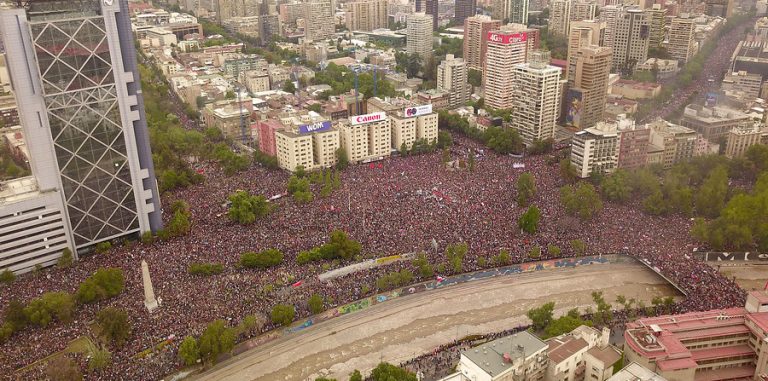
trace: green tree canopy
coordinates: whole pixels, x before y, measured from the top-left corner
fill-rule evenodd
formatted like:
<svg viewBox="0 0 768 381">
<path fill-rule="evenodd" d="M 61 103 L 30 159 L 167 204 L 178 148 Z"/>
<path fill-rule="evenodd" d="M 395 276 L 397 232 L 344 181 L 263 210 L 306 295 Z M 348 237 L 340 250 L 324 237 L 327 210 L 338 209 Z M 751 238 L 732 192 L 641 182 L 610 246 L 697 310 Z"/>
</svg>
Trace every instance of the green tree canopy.
<svg viewBox="0 0 768 381">
<path fill-rule="evenodd" d="M 517 200 L 520 205 L 527 205 L 530 200 L 532 199 L 536 192 L 536 186 L 534 176 L 529 172 L 525 172 L 516 180 L 516 187 L 518 195 Z"/>
<path fill-rule="evenodd" d="M 518 220 L 518 225 L 520 229 L 529 234 L 533 234 L 537 231 L 541 214 L 540 210 L 535 205 L 531 205 L 527 210 Z"/>
<path fill-rule="evenodd" d="M 234 348 L 236 336 L 234 329 L 227 326 L 224 320 L 219 319 L 209 324 L 198 340 L 198 346 L 199 352 L 204 361 L 208 363 L 215 363 L 219 355 L 230 352 Z"/>
<path fill-rule="evenodd" d="M 231 203 L 228 212 L 228 217 L 232 220 L 241 224 L 248 224 L 253 223 L 257 219 L 265 216 L 270 213 L 272 208 L 263 196 L 253 196 L 245 191 L 239 191 L 231 195 L 230 195 L 228 199 Z"/>
</svg>

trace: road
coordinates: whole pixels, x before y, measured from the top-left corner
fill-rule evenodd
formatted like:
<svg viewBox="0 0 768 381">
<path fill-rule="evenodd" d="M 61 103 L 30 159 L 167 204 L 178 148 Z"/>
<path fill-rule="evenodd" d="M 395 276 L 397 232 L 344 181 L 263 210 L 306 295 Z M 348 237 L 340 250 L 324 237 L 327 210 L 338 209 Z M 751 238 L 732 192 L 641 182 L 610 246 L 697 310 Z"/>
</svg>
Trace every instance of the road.
<svg viewBox="0 0 768 381">
<path fill-rule="evenodd" d="M 314 379 L 319 376 L 328 376 L 343 380 L 353 370 L 369 371 L 381 361 L 397 363 L 429 351 L 438 346 L 467 335 L 494 332 L 526 323 L 525 311 L 549 301 L 556 301 L 556 314 L 561 314 L 573 307 L 585 308 L 591 304 L 591 290 L 603 290 L 607 301 L 613 301 L 618 294 L 644 301 L 649 305 L 654 296 L 675 295 L 675 290 L 654 273 L 638 264 L 621 263 L 588 266 L 571 269 L 557 269 L 477 281 L 403 297 L 354 313 L 333 319 L 261 346 L 221 363 L 214 368 L 192 378 L 199 380 L 261 380 L 265 381 Z"/>
<path fill-rule="evenodd" d="M 721 81 L 725 72 L 729 69 L 731 56 L 738 43 L 743 37 L 744 29 L 754 23 L 754 20 L 748 20 L 744 24 L 736 26 L 717 41 L 715 48 L 705 61 L 703 68 L 699 76 L 693 79 L 688 86 L 676 88 L 674 93 L 665 105 L 648 115 L 639 122 L 643 123 L 647 123 L 659 118 L 666 119 L 682 107 L 694 101 L 693 99 L 689 99 L 692 95 L 703 96 L 709 91 L 716 91 L 719 87 Z M 711 78 L 715 80 L 711 84 L 708 80 Z"/>
</svg>

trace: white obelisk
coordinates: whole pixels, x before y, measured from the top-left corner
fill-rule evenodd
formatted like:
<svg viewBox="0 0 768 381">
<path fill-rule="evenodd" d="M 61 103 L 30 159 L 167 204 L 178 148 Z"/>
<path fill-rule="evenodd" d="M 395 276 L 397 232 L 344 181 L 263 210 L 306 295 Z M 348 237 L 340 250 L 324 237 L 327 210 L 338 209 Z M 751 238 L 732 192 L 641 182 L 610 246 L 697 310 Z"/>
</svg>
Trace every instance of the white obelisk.
<svg viewBox="0 0 768 381">
<path fill-rule="evenodd" d="M 144 303 L 150 313 L 158 308 L 158 303 L 154 293 L 153 286 L 150 277 L 148 265 L 146 261 L 142 260 L 141 264 L 142 270 L 142 277 L 144 289 L 145 299 Z"/>
</svg>

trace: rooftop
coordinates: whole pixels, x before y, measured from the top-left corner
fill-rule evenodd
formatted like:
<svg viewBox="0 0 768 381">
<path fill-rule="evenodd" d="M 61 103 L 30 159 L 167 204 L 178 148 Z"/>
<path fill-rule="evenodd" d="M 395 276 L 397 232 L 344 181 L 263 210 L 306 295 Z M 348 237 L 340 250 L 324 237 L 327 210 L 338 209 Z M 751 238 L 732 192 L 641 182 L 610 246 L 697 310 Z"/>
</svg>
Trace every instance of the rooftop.
<svg viewBox="0 0 768 381">
<path fill-rule="evenodd" d="M 549 346 L 548 351 L 548 356 L 550 360 L 556 363 L 559 363 L 567 359 L 580 351 L 588 348 L 589 344 L 584 339 L 575 337 L 570 335 L 567 335 L 551 339 L 546 342 Z"/>
<path fill-rule="evenodd" d="M 665 378 L 642 366 L 633 362 L 628 365 L 605 381 L 667 381 Z"/>
<path fill-rule="evenodd" d="M 0 182 L 0 204 L 5 204 L 20 201 L 34 196 L 40 193 L 36 181 L 33 176 L 11 180 L 6 182 Z"/>
<path fill-rule="evenodd" d="M 654 90 L 661 87 L 661 85 L 657 83 L 649 82 L 642 82 L 624 79 L 620 79 L 612 85 L 620 87 L 631 88 L 641 90 Z"/>
<path fill-rule="evenodd" d="M 522 358 L 527 358 L 538 352 L 547 348 L 547 344 L 527 331 L 524 331 L 519 333 L 504 337 L 471 349 L 463 351 L 462 355 L 471 361 L 488 374 L 493 375 L 498 375 L 510 369 L 513 365 L 511 360 Z"/>
<path fill-rule="evenodd" d="M 601 348 L 596 346 L 588 350 L 587 353 L 599 360 L 603 363 L 606 367 L 611 366 L 620 360 L 622 356 L 621 352 L 614 347 L 609 345 Z"/>
</svg>

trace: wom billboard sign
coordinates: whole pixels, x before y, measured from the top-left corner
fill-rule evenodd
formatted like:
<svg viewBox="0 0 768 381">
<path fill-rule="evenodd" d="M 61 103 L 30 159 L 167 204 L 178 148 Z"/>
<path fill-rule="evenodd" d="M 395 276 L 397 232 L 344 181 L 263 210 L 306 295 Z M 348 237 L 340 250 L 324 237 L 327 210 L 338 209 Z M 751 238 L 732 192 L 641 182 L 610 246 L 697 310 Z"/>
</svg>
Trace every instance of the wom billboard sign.
<svg viewBox="0 0 768 381">
<path fill-rule="evenodd" d="M 694 255 L 699 259 L 705 261 L 723 262 L 724 261 L 768 261 L 768 253 L 748 252 L 701 252 Z"/>
<path fill-rule="evenodd" d="M 306 133 L 326 131 L 330 129 L 332 125 L 332 123 L 328 121 L 320 122 L 309 124 L 299 126 L 299 132 L 303 134 Z"/>
<path fill-rule="evenodd" d="M 508 34 L 504 34 L 496 32 L 488 32 L 487 39 L 490 42 L 499 43 L 505 45 L 527 41 L 527 32 L 523 32 Z"/>
</svg>

